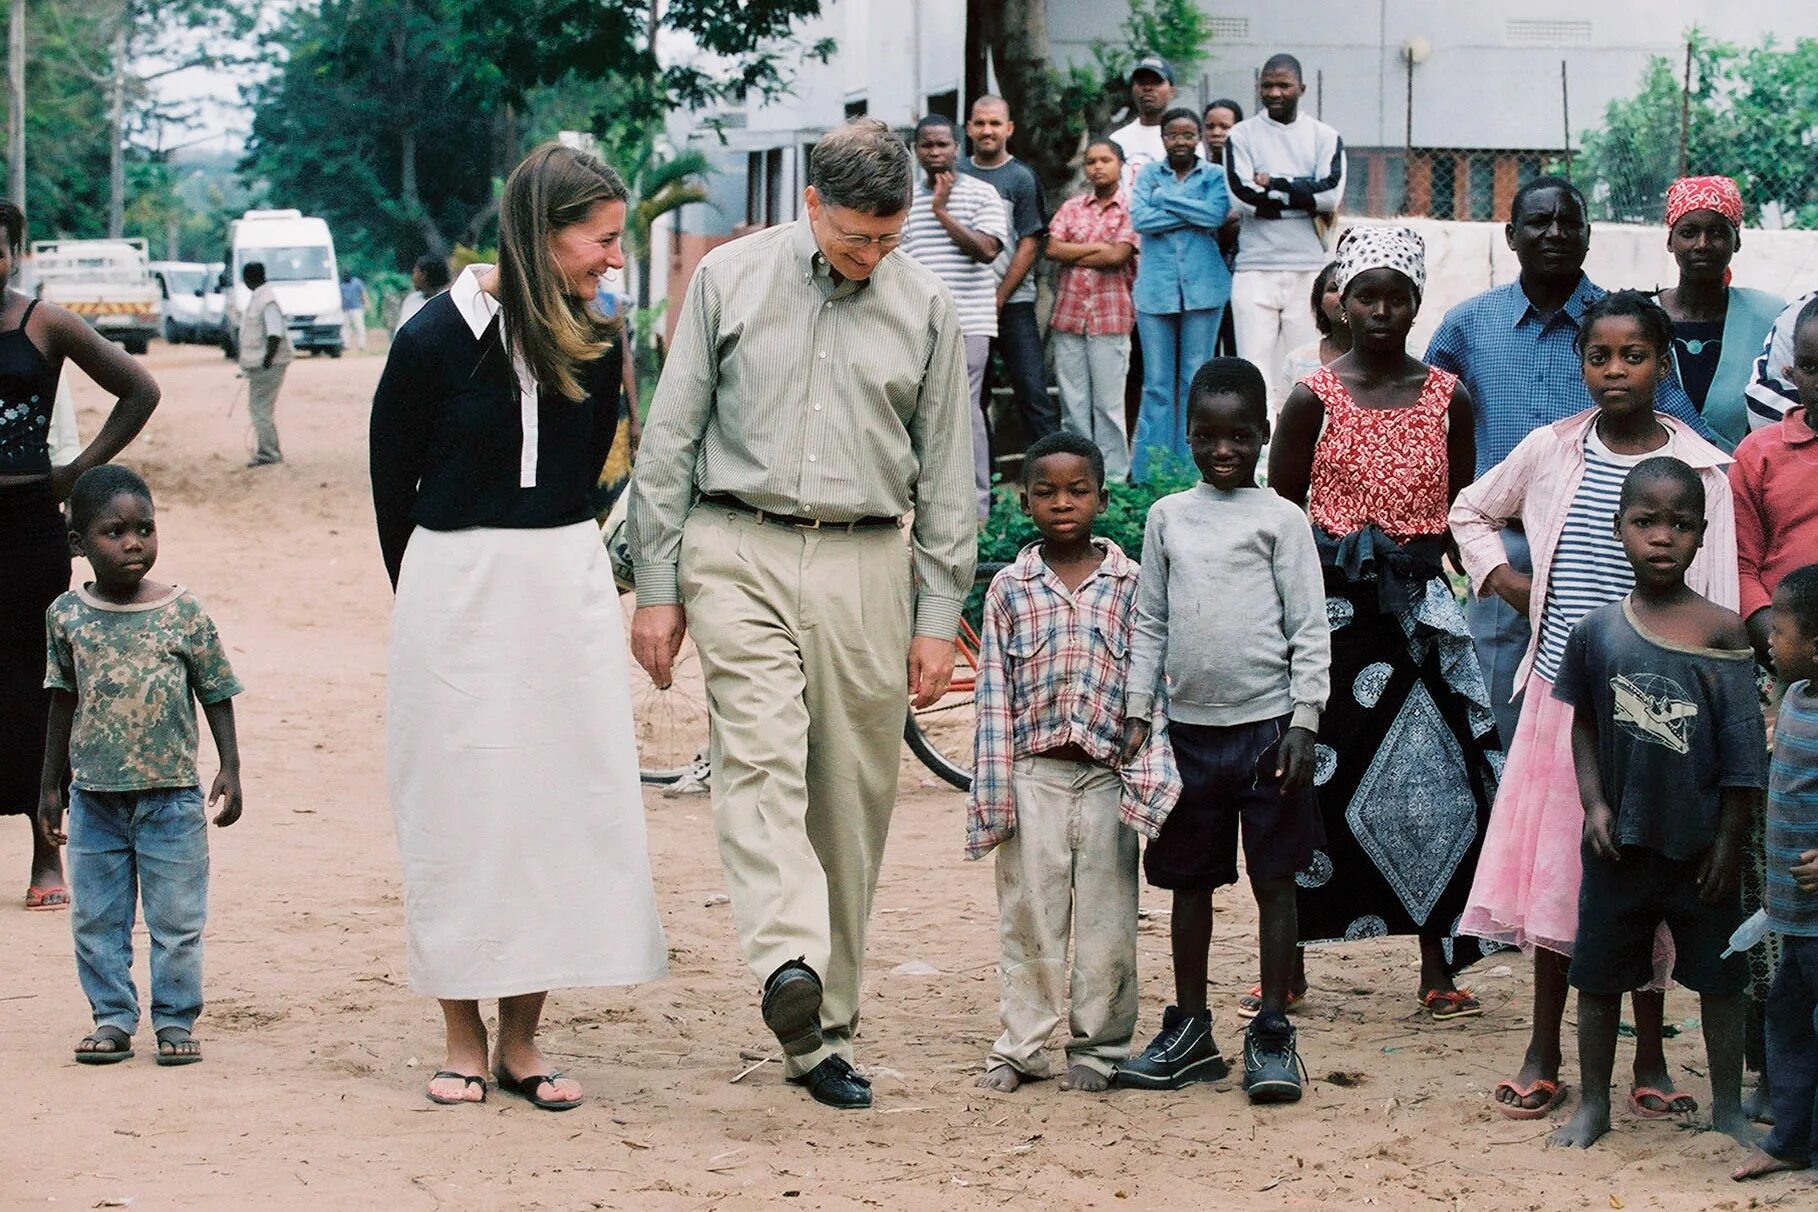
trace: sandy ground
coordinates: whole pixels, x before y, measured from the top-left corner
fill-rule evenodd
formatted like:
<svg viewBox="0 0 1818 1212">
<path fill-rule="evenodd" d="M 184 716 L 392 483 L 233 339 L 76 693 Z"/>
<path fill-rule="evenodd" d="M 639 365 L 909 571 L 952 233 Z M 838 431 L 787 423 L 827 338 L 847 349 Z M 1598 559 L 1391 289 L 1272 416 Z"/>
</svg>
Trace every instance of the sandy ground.
<svg viewBox="0 0 1818 1212">
<path fill-rule="evenodd" d="M 772 1052 L 736 947 L 704 798 L 648 796 L 651 846 L 673 963 L 670 977 L 647 988 L 559 992 L 546 1019 L 545 1046 L 592 1094 L 586 1107 L 558 1118 L 496 1093 L 484 1107 L 432 1108 L 421 1087 L 438 1060 L 439 1018 L 404 986 L 399 879 L 382 777 L 382 682 L 389 596 L 374 541 L 365 476 L 365 419 L 381 355 L 297 362 L 279 404 L 287 464 L 248 473 L 246 411 L 230 366 L 212 350 L 155 346 L 147 362 L 164 386 L 164 405 L 129 456 L 157 491 L 163 544 L 157 577 L 193 586 L 217 618 L 248 691 L 239 704 L 248 808 L 237 827 L 215 833 L 203 1066 L 158 1069 L 147 1029 L 133 1062 L 100 1069 L 73 1064 L 69 1048 L 88 1026 L 63 915 L 20 910 L 28 846 L 22 821 L 0 822 L 0 874 L 10 881 L 0 916 L 0 1068 L 7 1086 L 0 1208 L 348 1208 L 1073 1207 L 1685 1208 L 1818 1207 L 1818 1188 L 1785 1176 L 1743 1189 L 1726 1178 L 1743 1153 L 1724 1136 L 1618 1112 L 1616 1132 L 1589 1154 L 1544 1150 L 1547 1123 L 1509 1123 L 1489 1109 L 1488 1087 L 1515 1067 L 1525 1036 L 1529 970 L 1518 958 L 1473 976 L 1489 1012 L 1479 1021 L 1435 1027 L 1414 1012 L 1415 948 L 1404 940 L 1315 953 L 1300 1045 L 1314 1079 L 1300 1106 L 1252 1110 L 1233 1082 L 1170 1094 L 1065 1095 L 1049 1083 L 1001 1097 L 971 1086 L 995 1027 L 995 912 L 991 865 L 961 863 L 962 800 L 909 765 L 876 906 L 860 1059 L 876 1080 L 876 1110 L 842 1114 L 814 1106 L 769 1063 L 734 1085 L 747 1056 Z M 1213 1005 L 1224 1008 L 1254 979 L 1252 904 L 1236 889 L 1221 897 Z M 1151 895 L 1141 929 L 1142 1039 L 1154 1031 L 1169 990 L 1166 900 Z M 1704 1098 L 1702 1049 L 1688 1029 L 1670 1047 L 1677 1077 Z M 98 393 L 78 382 L 84 433 L 98 425 Z M 1241 1044 L 1234 1015 L 1222 1011 L 1216 1032 L 1228 1055 Z M 1668 1022 L 1694 1020 L 1696 1002 L 1675 994 Z M 569 878 L 553 855 L 549 879 Z"/>
</svg>

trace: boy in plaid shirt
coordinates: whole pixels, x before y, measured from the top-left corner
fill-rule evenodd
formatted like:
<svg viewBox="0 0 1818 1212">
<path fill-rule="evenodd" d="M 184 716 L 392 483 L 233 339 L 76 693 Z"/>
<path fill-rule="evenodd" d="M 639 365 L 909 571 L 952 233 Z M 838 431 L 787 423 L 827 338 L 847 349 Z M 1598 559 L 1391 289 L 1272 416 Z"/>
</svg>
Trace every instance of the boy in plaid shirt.
<svg viewBox="0 0 1818 1212">
<path fill-rule="evenodd" d="M 1129 652 L 1140 568 L 1112 542 L 1092 536 L 1093 521 L 1105 508 L 1103 455 L 1092 440 L 1061 430 L 1029 446 L 1020 495 L 1042 537 L 995 577 L 985 599 L 977 689 L 974 779 L 968 809 L 967 858 L 978 858 L 997 848 L 1002 1031 L 978 1085 L 1005 1092 L 1050 1074 L 1045 1042 L 1066 1009 L 1070 1030 L 1063 1090 L 1104 1091 L 1116 1064 L 1128 1055 L 1137 1017 L 1136 957 L 1138 834 L 1154 837 L 1180 789 L 1160 715 L 1155 734 L 1127 761 L 1120 764 Z M 1066 971 L 1070 925 L 1073 929 L 1073 969 Z"/>
</svg>

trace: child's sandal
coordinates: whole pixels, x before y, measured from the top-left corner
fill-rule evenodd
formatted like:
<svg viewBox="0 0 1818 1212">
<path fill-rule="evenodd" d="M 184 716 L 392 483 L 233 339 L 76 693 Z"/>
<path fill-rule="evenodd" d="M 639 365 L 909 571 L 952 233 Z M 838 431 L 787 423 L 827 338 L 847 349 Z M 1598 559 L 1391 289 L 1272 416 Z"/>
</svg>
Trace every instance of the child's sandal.
<svg viewBox="0 0 1818 1212">
<path fill-rule="evenodd" d="M 1483 1011 L 1482 1005 L 1469 990 L 1453 990 L 1449 991 L 1431 990 L 1422 996 L 1422 1004 L 1436 1023 L 1463 1018 L 1482 1016 Z"/>
</svg>

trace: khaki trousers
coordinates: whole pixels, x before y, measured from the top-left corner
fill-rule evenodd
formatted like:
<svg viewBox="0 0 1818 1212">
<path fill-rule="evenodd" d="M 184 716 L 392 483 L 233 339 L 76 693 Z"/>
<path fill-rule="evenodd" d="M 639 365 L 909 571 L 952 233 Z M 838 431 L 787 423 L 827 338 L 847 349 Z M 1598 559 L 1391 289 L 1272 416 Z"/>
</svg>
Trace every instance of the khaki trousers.
<svg viewBox="0 0 1818 1212">
<path fill-rule="evenodd" d="M 813 530 L 761 522 L 741 511 L 702 504 L 685 522 L 678 569 L 682 599 L 704 672 L 710 714 L 713 803 L 720 851 L 743 956 L 760 981 L 788 961 L 803 960 L 823 979 L 822 1049 L 784 1062 L 787 1076 L 800 1076 L 835 1052 L 850 1060 L 857 1022 L 867 921 L 894 803 L 906 711 L 912 589 L 909 548 L 897 529 Z"/>
<path fill-rule="evenodd" d="M 275 404 L 288 364 L 280 363 L 267 368 L 255 366 L 242 369 L 248 385 L 248 408 L 258 443 L 254 458 L 261 461 L 273 461 L 281 458 L 278 430 L 275 424 Z"/>
<path fill-rule="evenodd" d="M 1050 1075 L 1046 1041 L 1065 1013 L 1071 1033 L 1066 1046 L 1067 1061 L 1109 1075 L 1116 1063 L 1128 1056 L 1138 1014 L 1136 951 L 1138 896 L 1138 838 L 1120 819 L 1121 782 L 1115 770 L 1091 764 L 1038 757 L 1018 759 L 1012 769 L 1017 831 L 995 851 L 1000 922 L 1001 1035 L 993 1047 L 986 1068 L 1009 1066 L 1032 1078 Z M 1067 965 L 1070 933 L 1073 945 L 1071 971 Z"/>
</svg>

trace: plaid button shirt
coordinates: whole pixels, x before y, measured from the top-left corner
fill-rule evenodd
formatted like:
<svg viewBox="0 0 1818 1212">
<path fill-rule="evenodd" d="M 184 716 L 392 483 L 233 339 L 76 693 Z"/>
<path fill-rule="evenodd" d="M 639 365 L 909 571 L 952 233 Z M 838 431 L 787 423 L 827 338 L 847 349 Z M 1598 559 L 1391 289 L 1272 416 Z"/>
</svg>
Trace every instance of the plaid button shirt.
<svg viewBox="0 0 1818 1212">
<path fill-rule="evenodd" d="M 1107 539 L 1092 540 L 1106 552 L 1102 564 L 1072 594 L 1046 565 L 1036 542 L 994 578 L 985 599 L 980 663 L 976 686 L 974 776 L 968 807 L 966 857 L 978 858 L 1016 833 L 1016 807 L 1012 786 L 1013 761 L 1073 743 L 1097 762 L 1114 767 L 1122 742 L 1130 643 L 1141 567 Z M 1119 811 L 1124 822 L 1148 838 L 1155 836 L 1180 793 L 1180 781 L 1166 733 L 1164 705 L 1157 702 L 1151 738 L 1131 764 L 1118 770 L 1124 787 Z"/>
<path fill-rule="evenodd" d="M 1134 326 L 1132 287 L 1137 269 L 1134 257 L 1119 270 L 1105 270 L 1067 264 L 1058 272 L 1051 326 L 1053 331 L 1091 336 L 1129 334 Z M 1048 237 L 1067 243 L 1126 243 L 1136 248 L 1140 242 L 1131 224 L 1126 192 L 1120 188 L 1111 200 L 1101 204 L 1091 192 L 1074 196 L 1062 204 L 1049 225 Z"/>
</svg>

